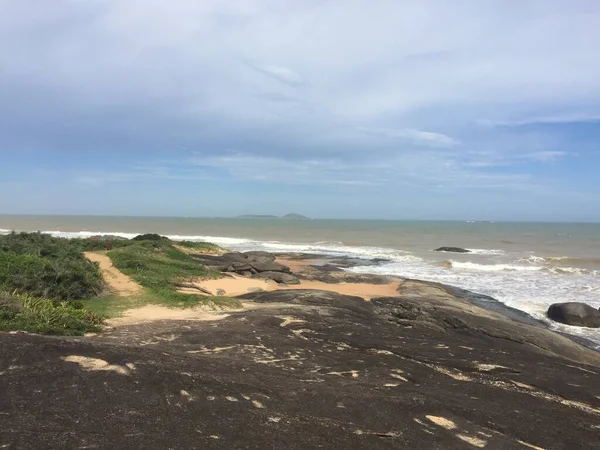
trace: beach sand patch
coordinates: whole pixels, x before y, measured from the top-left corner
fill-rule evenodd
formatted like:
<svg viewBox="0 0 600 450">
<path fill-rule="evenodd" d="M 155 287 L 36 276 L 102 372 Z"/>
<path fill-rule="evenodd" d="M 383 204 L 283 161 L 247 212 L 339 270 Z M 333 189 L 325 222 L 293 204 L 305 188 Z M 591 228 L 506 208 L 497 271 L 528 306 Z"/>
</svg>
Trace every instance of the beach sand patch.
<svg viewBox="0 0 600 450">
<path fill-rule="evenodd" d="M 195 280 L 195 284 L 214 295 L 221 290 L 225 295 L 233 297 L 255 291 L 298 290 L 306 289 L 327 291 L 345 295 L 358 296 L 368 300 L 375 297 L 382 297 L 397 296 L 398 280 L 385 284 L 353 283 L 346 283 L 342 282 L 333 284 L 320 281 L 304 280 L 300 280 L 300 284 L 293 285 L 275 284 L 270 283 L 263 279 L 259 279 L 249 278 L 237 275 L 232 275 L 223 278 L 208 280 Z M 178 292 L 192 294 L 199 294 L 199 291 L 195 289 L 180 289 Z"/>
<path fill-rule="evenodd" d="M 198 321 L 212 321 L 221 320 L 229 316 L 221 311 L 216 311 L 206 306 L 199 306 L 194 308 L 182 309 L 169 308 L 165 306 L 153 305 L 147 305 L 137 308 L 135 308 L 124 311 L 122 316 L 107 321 L 108 326 L 119 326 L 137 324 L 160 320 L 175 320 Z"/>
</svg>

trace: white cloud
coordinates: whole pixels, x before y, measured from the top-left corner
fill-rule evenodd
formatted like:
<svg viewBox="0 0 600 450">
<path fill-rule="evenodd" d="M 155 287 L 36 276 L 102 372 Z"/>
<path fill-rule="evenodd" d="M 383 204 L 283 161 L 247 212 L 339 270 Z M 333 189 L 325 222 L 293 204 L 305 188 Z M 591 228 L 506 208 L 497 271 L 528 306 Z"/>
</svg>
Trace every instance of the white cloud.
<svg viewBox="0 0 600 450">
<path fill-rule="evenodd" d="M 546 125 L 561 124 L 584 123 L 600 122 L 600 113 L 593 114 L 575 113 L 567 114 L 544 116 L 533 116 L 515 120 L 494 121 L 490 120 L 481 120 L 477 122 L 484 126 L 495 127 L 517 127 L 531 125 Z"/>
<path fill-rule="evenodd" d="M 249 64 L 252 68 L 261 72 L 268 76 L 291 86 L 297 86 L 301 85 L 303 81 L 301 76 L 292 70 L 288 68 L 276 65 L 268 64 L 259 64 L 255 63 L 253 64 Z"/>
<path fill-rule="evenodd" d="M 359 130 L 367 134 L 405 141 L 415 144 L 437 147 L 450 147 L 458 144 L 458 141 L 446 135 L 439 133 L 406 128 L 407 129 L 393 129 L 377 128 L 359 127 Z"/>
<path fill-rule="evenodd" d="M 182 158 L 182 147 L 203 151 L 202 164 L 246 180 L 329 185 L 397 186 L 404 182 L 420 186 L 518 186 L 523 175 L 489 174 L 487 169 L 555 161 L 579 151 L 552 134 L 543 140 L 534 135 L 525 143 L 523 125 L 600 121 L 600 59 L 597 55 L 600 13 L 596 1 L 523 0 L 518 8 L 505 2 L 428 0 L 419 2 L 345 0 L 286 2 L 271 0 L 217 1 L 110 0 L 87 2 L 69 0 L 37 1 L 34 9 L 17 0 L 2 2 L 0 53 L 9 56 L 0 62 L 0 134 L 4 143 L 0 152 L 37 147 L 58 156 L 61 152 L 148 153 L 149 160 L 159 154 Z M 164 172 L 139 169 L 116 174 L 107 180 L 193 179 L 200 176 L 198 160 L 193 172 L 174 166 Z M 80 175 L 80 184 L 94 186 L 106 182 L 105 173 Z M 236 154 L 223 154 L 222 148 L 236 148 Z M 486 118 L 488 127 L 476 126 L 481 117 Z M 490 149 L 488 154 L 474 154 L 479 148 Z"/>
</svg>

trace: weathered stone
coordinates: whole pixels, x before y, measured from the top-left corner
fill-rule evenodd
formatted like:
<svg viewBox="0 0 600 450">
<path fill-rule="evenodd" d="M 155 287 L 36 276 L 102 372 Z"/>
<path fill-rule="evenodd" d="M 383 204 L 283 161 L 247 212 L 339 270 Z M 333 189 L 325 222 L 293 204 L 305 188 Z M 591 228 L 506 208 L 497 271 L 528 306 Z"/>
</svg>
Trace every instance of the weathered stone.
<svg viewBox="0 0 600 450">
<path fill-rule="evenodd" d="M 578 302 L 568 302 L 564 303 L 557 303 L 550 306 L 547 312 L 548 317 L 553 320 L 565 324 L 574 326 L 591 327 L 595 328 L 600 327 L 600 311 L 587 304 Z"/>
<path fill-rule="evenodd" d="M 470 250 L 458 247 L 449 247 L 443 246 L 445 247 L 440 247 L 435 250 L 436 251 L 441 252 L 445 252 L 464 253 L 468 253 L 472 252 Z"/>
<path fill-rule="evenodd" d="M 232 262 L 229 267 L 227 271 L 231 272 L 235 272 L 239 273 L 252 270 L 252 266 L 249 264 L 245 262 Z"/>
<path fill-rule="evenodd" d="M 261 272 L 253 276 L 259 278 L 263 278 L 273 280 L 281 284 L 300 284 L 298 278 L 288 273 L 282 272 L 276 272 L 269 271 L 265 272 Z"/>
<path fill-rule="evenodd" d="M 284 265 L 279 263 L 266 261 L 267 262 L 250 262 L 251 267 L 255 269 L 258 272 L 289 272 L 290 268 Z"/>
<path fill-rule="evenodd" d="M 439 286 L 407 281 L 398 297 L 386 297 L 367 302 L 360 298 L 313 290 L 282 290 L 242 295 L 246 310 L 215 315 L 215 320 L 189 321 L 159 321 L 112 328 L 94 337 L 65 338 L 27 334 L 0 333 L 0 443 L 8 448 L 31 449 L 69 448 L 220 449 L 322 448 L 327 449 L 451 449 L 600 448 L 598 428 L 600 385 L 600 355 L 546 329 L 520 323 L 456 298 Z"/>
<path fill-rule="evenodd" d="M 223 260 L 234 262 L 238 262 L 247 263 L 247 259 L 245 255 L 239 252 L 230 252 L 217 257 Z"/>
<path fill-rule="evenodd" d="M 274 254 L 268 252 L 262 251 L 248 251 L 243 253 L 246 258 L 250 261 L 263 262 L 275 261 L 276 257 Z"/>
</svg>

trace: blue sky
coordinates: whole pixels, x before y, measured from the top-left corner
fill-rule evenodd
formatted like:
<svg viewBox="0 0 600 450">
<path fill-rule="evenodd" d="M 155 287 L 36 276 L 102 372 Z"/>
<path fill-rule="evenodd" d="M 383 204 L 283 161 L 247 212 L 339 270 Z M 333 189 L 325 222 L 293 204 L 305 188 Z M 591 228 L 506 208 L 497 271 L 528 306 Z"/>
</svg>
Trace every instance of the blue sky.
<svg viewBox="0 0 600 450">
<path fill-rule="evenodd" d="M 233 1 L 83 0 L 0 0 L 0 190 L 0 213 L 225 216 L 249 213 L 278 214 L 297 212 L 316 217 L 412 219 L 551 220 L 600 221 L 600 2 L 593 0 L 446 1 L 264 0 Z"/>
</svg>

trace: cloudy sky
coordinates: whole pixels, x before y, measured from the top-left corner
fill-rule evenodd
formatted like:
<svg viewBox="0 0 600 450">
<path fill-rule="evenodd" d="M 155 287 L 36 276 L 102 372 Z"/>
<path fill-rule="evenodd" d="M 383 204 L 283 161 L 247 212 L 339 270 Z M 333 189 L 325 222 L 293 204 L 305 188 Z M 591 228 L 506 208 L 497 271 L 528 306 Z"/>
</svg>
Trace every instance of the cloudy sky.
<svg viewBox="0 0 600 450">
<path fill-rule="evenodd" d="M 426 0 L 422 1 L 396 0 L 0 0 L 0 213 L 225 216 L 247 213 L 280 214 L 297 212 L 316 217 L 416 219 L 551 220 L 600 221 L 600 3 L 596 0 Z"/>
</svg>

